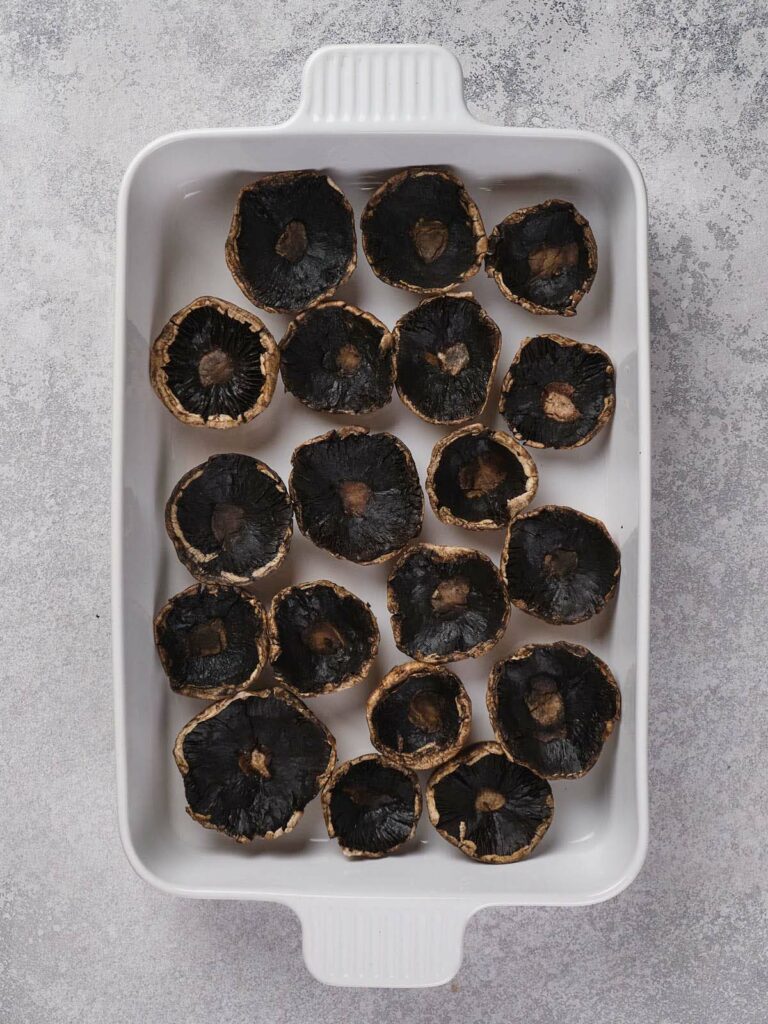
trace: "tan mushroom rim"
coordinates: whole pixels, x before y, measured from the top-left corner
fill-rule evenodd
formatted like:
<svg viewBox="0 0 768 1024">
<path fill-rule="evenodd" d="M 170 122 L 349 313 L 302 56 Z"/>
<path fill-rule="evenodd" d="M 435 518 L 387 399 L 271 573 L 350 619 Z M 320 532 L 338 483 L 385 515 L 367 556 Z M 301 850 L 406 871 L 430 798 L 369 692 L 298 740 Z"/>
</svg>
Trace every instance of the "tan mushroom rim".
<svg viewBox="0 0 768 1024">
<path fill-rule="evenodd" d="M 291 585 L 281 590 L 273 597 L 267 618 L 269 637 L 269 655 L 274 675 L 282 685 L 303 697 L 309 698 L 327 693 L 336 692 L 350 688 L 363 681 L 367 676 L 378 652 L 380 637 L 377 621 L 369 605 L 356 595 L 345 588 L 325 579 L 321 579 L 304 583 Z M 342 599 L 351 599 L 364 608 L 370 621 L 371 641 L 369 655 L 357 673 L 344 676 L 340 682 L 327 684 L 319 690 L 303 691 L 286 679 L 275 664 L 282 652 L 277 625 L 277 612 L 280 605 L 289 594 L 298 590 L 311 590 L 319 587 L 329 588 Z"/>
<path fill-rule="evenodd" d="M 610 588 L 603 596 L 604 600 L 603 608 L 614 597 L 621 571 L 621 555 L 618 547 L 602 521 L 570 507 L 552 504 L 548 504 L 518 515 L 509 525 L 507 535 L 503 546 L 500 569 L 502 578 L 506 586 L 509 538 L 510 531 L 524 519 L 533 518 L 546 511 L 559 512 L 564 511 L 572 513 L 597 527 L 608 540 L 616 553 L 617 563 Z M 540 614 L 532 611 L 524 601 L 510 597 L 512 605 L 537 618 L 555 625 L 574 625 L 586 621 L 599 612 L 587 614 L 578 619 L 568 620 L 567 624 L 558 616 L 544 619 Z"/>
<path fill-rule="evenodd" d="M 444 763 L 456 754 L 468 740 L 471 728 L 471 700 L 459 677 L 445 667 L 428 665 L 417 662 L 410 662 L 391 669 L 369 696 L 366 705 L 366 716 L 372 745 L 390 762 L 410 770 L 421 770 L 432 769 Z M 457 694 L 454 702 L 459 718 L 459 729 L 455 741 L 448 746 L 442 747 L 432 741 L 416 751 L 410 753 L 396 750 L 385 745 L 377 734 L 373 722 L 373 715 L 378 704 L 391 692 L 412 676 L 437 674 L 457 684 Z"/>
<path fill-rule="evenodd" d="M 395 383 L 400 399 L 413 413 L 426 422 L 439 425 L 455 426 L 465 422 L 469 419 L 481 414 L 486 407 L 494 379 L 501 346 L 501 331 L 496 323 L 475 298 L 472 292 L 457 292 L 449 294 L 432 296 L 422 300 L 419 306 L 442 299 L 469 300 L 477 306 L 481 321 L 489 328 L 494 339 L 494 357 L 488 375 L 484 400 L 480 408 L 463 417 L 453 420 L 444 420 L 428 417 L 419 409 L 403 391 L 396 372 Z M 403 324 L 414 310 L 409 310 L 397 322 L 392 332 L 396 369 L 398 352 L 400 345 L 400 332 Z"/>
<path fill-rule="evenodd" d="M 448 655 L 406 651 L 401 647 L 402 639 L 401 618 L 397 601 L 392 584 L 393 577 L 400 570 L 407 560 L 419 550 L 426 549 L 431 556 L 434 563 L 449 562 L 460 556 L 469 556 L 485 562 L 499 575 L 496 565 L 488 556 L 474 549 L 425 543 L 417 543 L 407 548 L 401 553 L 391 568 L 387 583 L 387 607 L 391 617 L 391 626 L 396 646 L 415 660 L 427 665 L 443 664 L 482 656 L 496 645 L 506 630 L 510 612 L 510 606 L 506 587 L 503 578 L 499 576 L 500 591 L 504 604 L 504 610 L 502 621 L 493 636 L 464 652 L 455 652 Z"/>
<path fill-rule="evenodd" d="M 176 602 L 186 597 L 195 595 L 201 587 L 216 596 L 223 587 L 213 584 L 194 584 L 170 598 L 162 607 L 155 617 L 153 625 L 155 643 L 159 658 L 173 691 L 186 696 L 206 700 L 217 700 L 231 695 L 238 691 L 251 689 L 258 679 L 266 663 L 269 652 L 269 644 L 266 612 L 258 598 L 241 590 L 237 591 L 239 597 L 250 605 L 259 626 L 259 631 L 256 639 L 257 663 L 251 674 L 236 685 L 228 685 L 201 687 L 187 682 L 173 679 L 171 662 L 160 638 L 160 633 Z"/>
<path fill-rule="evenodd" d="M 497 864 L 512 863 L 526 858 L 539 843 L 550 826 L 554 815 L 554 800 L 551 789 L 546 802 L 550 811 L 549 816 L 539 824 L 530 842 L 510 855 L 489 854 L 482 856 L 478 855 L 475 843 L 468 839 L 457 839 L 440 828 L 440 818 L 435 801 L 434 791 L 437 784 L 461 765 L 473 765 L 487 755 L 495 754 L 508 757 L 498 742 L 480 742 L 466 749 L 446 764 L 436 770 L 429 780 L 426 788 L 425 799 L 430 821 L 442 837 L 472 859 L 484 863 Z"/>
<path fill-rule="evenodd" d="M 500 269 L 490 266 L 486 258 L 486 273 L 494 279 L 503 295 L 509 300 L 521 306 L 531 313 L 539 315 L 560 315 L 568 317 L 576 315 L 576 307 L 584 296 L 588 293 L 594 281 L 598 264 L 597 245 L 589 223 L 572 204 L 568 203 L 573 212 L 575 222 L 582 227 L 585 247 L 587 252 L 587 276 L 578 289 L 571 293 L 569 306 L 563 311 L 539 305 L 511 291 L 505 283 Z M 500 234 L 499 228 L 505 225 L 518 223 L 534 213 L 567 201 L 556 199 L 550 199 L 540 204 L 519 209 L 508 215 L 489 235 L 489 251 Z"/>
<path fill-rule="evenodd" d="M 378 852 L 368 852 L 347 847 L 338 839 L 340 847 L 344 855 L 350 858 L 379 859 L 394 853 L 413 838 L 422 811 L 422 801 L 418 779 L 414 772 L 378 754 L 366 754 L 344 762 L 337 767 L 323 789 L 321 795 L 322 810 L 328 834 L 331 839 L 338 838 L 332 822 L 330 804 L 333 791 L 351 768 L 358 764 L 370 761 L 380 762 L 386 766 L 399 771 L 411 781 L 414 793 L 413 816 L 413 824 L 408 835 L 402 842 L 386 851 Z"/>
<path fill-rule="evenodd" d="M 198 724 L 215 717 L 235 700 L 264 699 L 273 695 L 287 705 L 292 707 L 322 730 L 330 747 L 328 764 L 316 781 L 317 792 L 321 792 L 332 774 L 336 761 L 336 745 L 334 737 L 327 728 L 296 695 L 281 687 L 274 686 L 257 691 L 241 691 L 230 697 L 209 705 L 185 725 L 179 733 L 174 744 L 173 756 L 183 778 L 189 773 L 189 766 L 184 755 L 183 747 L 186 737 Z M 295 810 L 284 827 L 256 838 L 269 840 L 278 838 L 294 829 L 303 815 L 304 808 Z M 206 828 L 224 832 L 222 828 L 211 823 L 209 816 L 197 813 L 187 806 L 188 815 Z M 247 843 L 253 841 L 244 836 L 233 837 L 237 843 Z"/>
<path fill-rule="evenodd" d="M 502 529 L 532 501 L 538 488 L 538 470 L 530 453 L 508 434 L 488 428 L 479 422 L 459 429 L 443 437 L 434 446 L 426 477 L 426 491 L 432 508 L 438 518 L 445 523 L 476 531 Z M 457 516 L 446 506 L 440 504 L 435 488 L 435 477 L 445 450 L 456 441 L 465 436 L 478 436 L 486 433 L 493 442 L 506 449 L 515 457 L 521 466 L 525 475 L 525 490 L 507 502 L 508 516 L 502 521 L 487 519 L 476 521 L 470 521 Z"/>
<path fill-rule="evenodd" d="M 354 222 L 354 213 L 348 200 L 337 184 L 328 176 L 315 171 L 306 170 L 290 172 L 280 172 L 265 176 L 244 186 L 238 195 L 225 248 L 226 263 L 235 281 L 245 296 L 257 307 L 271 313 L 294 313 L 296 308 L 272 307 L 264 304 L 261 298 L 244 275 L 240 263 L 237 244 L 239 238 L 241 223 L 241 203 L 245 194 L 259 189 L 264 185 L 294 180 L 306 176 L 313 176 L 325 179 L 329 185 L 341 195 L 344 207 L 348 213 L 352 224 L 352 252 L 345 271 L 338 281 L 315 297 L 301 308 L 308 308 L 316 305 L 330 296 L 349 279 L 356 267 L 357 261 L 357 243 Z"/>
<path fill-rule="evenodd" d="M 407 168 L 386 180 L 371 196 L 361 216 L 361 228 L 363 251 L 372 270 L 385 283 L 417 294 L 438 295 L 449 291 L 477 273 L 482 265 L 488 246 L 488 242 L 480 211 L 469 195 L 463 182 L 459 177 L 447 171 L 425 167 Z M 376 265 L 373 257 L 369 250 L 366 227 L 374 211 L 381 201 L 390 191 L 395 191 L 407 178 L 422 176 L 440 177 L 459 186 L 462 207 L 471 225 L 475 242 L 475 257 L 471 265 L 449 284 L 438 288 L 430 288 L 419 286 L 403 281 L 394 280 L 384 275 Z"/>
<path fill-rule="evenodd" d="M 605 722 L 599 749 L 581 771 L 569 773 L 564 772 L 545 776 L 549 779 L 579 778 L 588 773 L 598 760 L 604 744 L 621 718 L 621 692 L 609 666 L 595 655 L 586 647 L 562 641 L 558 641 L 552 644 L 531 644 L 520 647 L 511 654 L 495 664 L 490 674 L 486 697 L 486 703 L 491 724 L 497 740 L 509 758 L 527 767 L 536 774 L 542 774 L 539 768 L 527 761 L 510 747 L 506 741 L 499 722 L 498 699 L 498 691 L 499 679 L 505 663 L 516 660 L 525 660 L 539 648 L 560 648 L 580 658 L 593 658 L 607 683 L 614 691 L 616 700 L 616 715 Z"/>
<path fill-rule="evenodd" d="M 598 355 L 606 359 L 606 374 L 615 378 L 615 370 L 612 362 L 606 352 L 597 346 L 582 342 L 554 333 L 546 333 L 525 338 L 521 343 L 503 380 L 499 401 L 499 412 L 503 415 L 504 399 L 514 383 L 515 369 L 519 365 L 524 348 L 536 338 L 543 337 L 562 347 L 573 347 L 581 349 L 585 353 Z M 611 419 L 615 409 L 615 393 L 605 396 L 602 409 L 592 430 L 573 444 L 561 446 L 558 450 L 562 451 L 574 449 L 587 444 Z M 520 431 L 510 428 L 512 434 L 520 443 L 529 447 L 542 449 L 548 447 L 540 442 L 525 438 Z"/>
<path fill-rule="evenodd" d="M 249 422 L 259 415 L 269 406 L 274 393 L 279 367 L 279 351 L 273 337 L 259 318 L 232 303 L 210 296 L 201 296 L 170 317 L 150 349 L 150 381 L 155 392 L 168 410 L 179 420 L 185 424 L 219 429 L 225 429 Z M 221 414 L 206 418 L 185 408 L 170 388 L 167 377 L 166 368 L 171 359 L 171 350 L 181 325 L 190 313 L 200 308 L 214 308 L 220 313 L 247 326 L 258 337 L 263 349 L 260 359 L 261 371 L 264 377 L 264 383 L 258 398 L 254 404 L 237 417 Z"/>
<path fill-rule="evenodd" d="M 375 328 L 383 332 L 379 345 L 379 351 L 382 356 L 388 358 L 391 382 L 394 383 L 395 373 L 393 337 L 386 325 L 372 314 L 341 300 L 329 300 L 320 302 L 307 309 L 302 310 L 290 323 L 279 345 L 280 353 L 284 352 L 292 340 L 298 327 L 316 310 L 335 308 L 342 310 L 353 316 L 366 321 Z M 361 415 L 379 408 L 379 406 L 372 406 L 358 410 L 343 408 L 328 409 L 311 405 L 303 396 L 295 395 L 307 407 L 323 412 L 328 412 L 334 415 Z M 390 395 L 384 405 L 392 400 Z"/>
<path fill-rule="evenodd" d="M 344 438 L 358 434 L 384 434 L 390 438 L 404 454 L 407 470 L 417 482 L 421 496 L 421 487 L 417 469 L 411 453 L 405 444 L 395 435 L 387 431 L 378 431 L 372 432 L 361 426 L 350 426 L 332 429 L 323 434 L 311 438 L 296 447 L 291 458 L 292 469 L 289 478 L 289 490 L 294 512 L 300 531 L 311 540 L 304 522 L 303 511 L 296 495 L 293 482 L 295 460 L 299 451 L 310 445 L 326 441 L 335 435 Z M 356 562 L 325 548 L 321 548 L 333 557 L 345 561 L 351 561 L 358 565 L 374 565 L 390 560 L 399 554 L 404 548 L 398 548 L 384 554 L 372 560 Z M 421 523 L 423 520 L 423 494 L 421 500 Z"/>
<path fill-rule="evenodd" d="M 202 474 L 207 466 L 207 461 L 187 472 L 176 485 L 166 505 L 165 516 L 166 530 L 176 549 L 178 557 L 192 575 L 201 582 L 207 584 L 221 584 L 243 587 L 267 575 L 279 567 L 286 556 L 291 540 L 293 529 L 292 518 L 289 523 L 275 555 L 271 561 L 253 571 L 248 577 L 229 572 L 213 573 L 206 572 L 205 565 L 217 557 L 217 552 L 206 554 L 196 548 L 186 540 L 178 519 L 178 505 L 182 495 L 189 485 Z M 258 459 L 254 459 L 260 471 L 277 483 L 278 487 L 289 500 L 289 495 L 284 483 L 272 469 Z"/>
</svg>

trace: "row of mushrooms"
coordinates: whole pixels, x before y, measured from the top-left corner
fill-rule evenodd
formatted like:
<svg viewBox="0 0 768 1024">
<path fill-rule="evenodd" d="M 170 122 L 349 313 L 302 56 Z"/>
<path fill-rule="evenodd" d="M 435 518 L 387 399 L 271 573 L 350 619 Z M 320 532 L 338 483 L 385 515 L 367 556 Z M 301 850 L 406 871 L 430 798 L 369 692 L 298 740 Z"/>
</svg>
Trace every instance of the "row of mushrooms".
<svg viewBox="0 0 768 1024">
<path fill-rule="evenodd" d="M 425 503 L 412 454 L 395 435 L 354 426 L 326 432 L 295 449 L 288 487 L 263 461 L 242 453 L 214 455 L 182 476 L 166 504 L 166 527 L 179 558 L 198 583 L 169 600 L 154 619 L 155 643 L 173 691 L 212 702 L 180 731 L 174 750 L 192 818 L 241 842 L 280 836 L 294 828 L 308 802 L 320 793 L 328 832 L 351 857 L 381 857 L 412 837 L 422 808 L 417 770 L 434 770 L 424 792 L 429 818 L 443 837 L 476 860 L 499 864 L 526 857 L 549 827 L 554 808 L 549 779 L 579 777 L 591 769 L 620 714 L 620 693 L 608 666 L 584 647 L 562 642 L 524 646 L 495 665 L 488 684 L 487 705 L 496 741 L 468 746 L 471 698 L 448 663 L 485 654 L 503 635 L 512 605 L 553 624 L 576 624 L 599 612 L 616 591 L 620 553 L 602 523 L 568 507 L 549 505 L 526 511 L 537 490 L 538 474 L 529 447 L 575 448 L 588 442 L 611 417 L 615 401 L 614 366 L 602 350 L 553 333 L 524 340 L 504 380 L 500 404 L 510 434 L 472 423 L 487 403 L 501 344 L 500 330 L 471 294 L 450 291 L 485 265 L 505 296 L 532 312 L 571 316 L 594 280 L 598 253 L 589 225 L 570 203 L 554 200 L 510 214 L 487 238 L 479 211 L 459 179 L 444 171 L 412 167 L 392 177 L 373 193 L 361 217 L 363 249 L 374 273 L 389 284 L 428 296 L 390 331 L 373 315 L 331 297 L 357 264 L 353 210 L 337 185 L 315 170 L 268 175 L 240 191 L 226 247 L 227 266 L 249 300 L 267 311 L 296 313 L 279 346 L 256 315 L 214 297 L 200 297 L 170 319 L 152 346 L 149 377 L 157 394 L 179 421 L 222 429 L 251 421 L 271 404 L 279 371 L 287 389 L 312 410 L 360 415 L 383 407 L 395 386 L 405 406 L 429 422 L 458 426 L 436 444 L 425 484 L 438 518 L 472 530 L 507 529 L 500 567 L 475 549 L 418 543 Z M 392 669 L 369 695 L 366 712 L 373 753 L 336 765 L 335 740 L 304 699 L 348 688 L 366 678 L 379 647 L 379 627 L 368 604 L 327 579 L 286 587 L 264 608 L 248 587 L 277 568 L 289 552 L 294 517 L 308 539 L 334 556 L 365 565 L 393 559 L 386 590 L 394 643 L 411 660 Z M 269 662 L 276 684 L 259 688 L 260 673 Z"/>
</svg>

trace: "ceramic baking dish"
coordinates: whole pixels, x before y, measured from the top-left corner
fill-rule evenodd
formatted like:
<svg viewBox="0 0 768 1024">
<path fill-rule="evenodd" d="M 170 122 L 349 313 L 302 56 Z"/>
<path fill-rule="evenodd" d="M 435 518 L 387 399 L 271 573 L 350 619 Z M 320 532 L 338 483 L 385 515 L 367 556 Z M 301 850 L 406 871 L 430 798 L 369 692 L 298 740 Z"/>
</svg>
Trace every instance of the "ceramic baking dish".
<svg viewBox="0 0 768 1024">
<path fill-rule="evenodd" d="M 114 413 L 113 540 L 114 669 L 120 829 L 127 856 L 139 875 L 166 893 L 196 897 L 278 901 L 292 907 L 302 922 L 305 963 L 317 979 L 340 985 L 421 986 L 446 982 L 460 966 L 463 928 L 475 911 L 490 905 L 583 905 L 615 896 L 633 880 L 643 863 L 647 833 L 646 751 L 649 554 L 649 395 L 645 193 L 639 169 L 621 148 L 604 138 L 580 131 L 510 128 L 479 123 L 465 109 L 459 63 L 443 49 L 427 46 L 355 46 L 320 49 L 306 64 L 300 108 L 290 121 L 274 127 L 185 132 L 160 139 L 136 157 L 125 176 L 119 200 Z M 358 217 L 369 192 L 395 168 L 416 164 L 447 165 L 463 176 L 489 230 L 511 210 L 555 196 L 573 201 L 591 222 L 600 247 L 598 279 L 574 318 L 535 317 L 507 301 L 483 273 L 467 283 L 503 330 L 503 352 L 485 422 L 497 422 L 498 385 L 521 338 L 545 329 L 604 346 L 617 366 L 618 401 L 614 423 L 589 445 L 571 452 L 534 452 L 542 480 L 536 503 L 561 502 L 602 518 L 622 548 L 623 570 L 619 595 L 610 610 L 585 625 L 555 629 L 514 610 L 504 640 L 486 658 L 456 664 L 475 705 L 474 739 L 491 737 L 483 699 L 491 663 L 522 643 L 563 638 L 587 644 L 611 665 L 623 690 L 623 720 L 595 769 L 582 780 L 554 783 L 556 810 L 553 827 L 531 859 L 507 866 L 479 866 L 450 846 L 422 819 L 413 852 L 377 861 L 349 863 L 327 836 L 316 800 L 295 832 L 276 842 L 240 846 L 193 823 L 184 812 L 183 788 L 170 751 L 177 731 L 202 705 L 169 691 L 152 644 L 153 612 L 173 593 L 191 583 L 174 554 L 163 527 L 163 504 L 180 475 L 215 451 L 240 450 L 258 455 L 287 479 L 293 446 L 340 421 L 308 410 L 280 388 L 269 410 L 250 425 L 229 431 L 198 430 L 178 423 L 161 407 L 148 382 L 148 347 L 168 316 L 200 294 L 214 294 L 249 307 L 226 268 L 223 246 L 239 186 L 264 172 L 306 167 L 327 169 L 348 195 Z M 406 659 L 394 649 L 384 601 L 386 566 L 362 567 L 334 560 L 295 532 L 291 554 L 282 568 L 259 587 L 263 598 L 290 582 L 330 577 L 371 602 L 383 635 L 376 675 Z M 340 760 L 370 750 L 363 709 L 369 683 L 343 693 L 317 698 L 311 704 L 337 736 Z M 392 324 L 416 299 L 375 279 L 360 252 L 358 269 L 339 294 Z M 395 432 L 410 446 L 423 479 L 431 448 L 443 431 L 418 420 L 395 396 L 390 406 L 361 422 Z M 498 561 L 502 534 L 472 534 L 439 523 L 427 509 L 423 539 L 480 547 Z M 288 319 L 266 314 L 265 321 L 279 339 Z"/>
</svg>

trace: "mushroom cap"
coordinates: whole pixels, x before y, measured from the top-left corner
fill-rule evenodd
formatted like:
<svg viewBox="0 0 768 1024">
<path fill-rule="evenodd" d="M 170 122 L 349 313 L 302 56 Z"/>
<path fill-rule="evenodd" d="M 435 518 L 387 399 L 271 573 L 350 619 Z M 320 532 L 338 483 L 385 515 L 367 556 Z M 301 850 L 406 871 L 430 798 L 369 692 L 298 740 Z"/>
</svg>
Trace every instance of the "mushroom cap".
<svg viewBox="0 0 768 1024">
<path fill-rule="evenodd" d="M 232 453 L 215 455 L 185 474 L 174 488 L 166 507 L 166 527 L 180 560 L 193 575 L 203 582 L 246 585 L 279 567 L 287 552 L 292 534 L 292 511 L 287 489 L 278 475 L 263 462 L 243 454 Z"/>
<path fill-rule="evenodd" d="M 419 662 L 438 663 L 480 657 L 499 641 L 506 627 L 510 609 L 504 584 L 495 565 L 487 556 L 473 549 L 421 543 L 403 552 L 392 567 L 387 586 L 387 600 L 396 647 Z"/>
<path fill-rule="evenodd" d="M 495 734 L 508 756 L 545 778 L 575 778 L 586 774 L 596 763 L 604 744 L 620 717 L 620 691 L 608 666 L 585 647 L 560 641 L 553 644 L 533 644 L 522 647 L 495 665 L 490 675 L 487 697 L 488 710 Z"/>
<path fill-rule="evenodd" d="M 327 580 L 319 580 L 285 588 L 273 598 L 269 615 L 270 657 L 274 674 L 283 683 L 304 697 L 346 689 L 366 678 L 378 650 L 379 630 L 370 606 L 349 591 Z"/>
<path fill-rule="evenodd" d="M 172 316 L 154 342 L 150 355 L 150 380 L 157 395 L 173 415 L 182 422 L 195 426 L 229 428 L 252 420 L 267 408 L 274 393 L 279 363 L 279 356 L 275 340 L 258 317 L 226 301 L 203 295 Z"/>
<path fill-rule="evenodd" d="M 516 210 L 496 226 L 489 237 L 485 271 L 494 278 L 505 297 L 535 314 L 575 315 L 577 305 L 591 287 L 597 270 L 597 246 L 588 222 L 569 201 L 551 199 L 538 205 Z"/>
<path fill-rule="evenodd" d="M 226 261 L 231 273 L 244 294 L 257 306 L 271 312 L 292 312 L 318 302 L 332 294 L 352 273 L 356 265 L 356 235 L 352 208 L 338 186 L 327 176 L 314 169 L 271 174 L 245 186 L 239 193 L 226 246 Z"/>
<path fill-rule="evenodd" d="M 509 760 L 499 743 L 485 742 L 465 749 L 431 776 L 426 789 L 426 802 L 430 820 L 441 836 L 471 858 L 486 863 L 510 863 L 528 856 L 549 828 L 554 812 L 554 802 L 550 784 L 526 767 Z"/>
<path fill-rule="evenodd" d="M 451 758 L 468 739 L 471 726 L 471 701 L 459 677 L 445 667 L 410 662 L 393 668 L 369 696 L 366 713 L 372 744 L 391 762 L 413 770 L 431 769 Z"/>
<path fill-rule="evenodd" d="M 458 429 L 439 440 L 433 450 L 427 473 L 426 489 L 433 511 L 443 522 L 473 530 L 501 529 L 532 501 L 538 486 L 538 474 L 534 461 L 526 450 L 507 434 L 487 428 L 478 423 Z"/>
<path fill-rule="evenodd" d="M 375 274 L 390 285 L 413 292 L 433 294 L 446 291 L 475 274 L 480 268 L 487 244 L 481 216 L 460 179 L 447 171 L 416 167 L 406 169 L 392 176 L 373 193 L 362 214 L 361 225 L 364 252 Z"/>
<path fill-rule="evenodd" d="M 525 339 L 521 344 L 504 379 L 498 407 L 514 436 L 523 443 L 538 448 L 570 449 L 586 444 L 612 417 L 615 406 L 615 371 L 610 358 L 599 348 L 554 333 Z"/>
<path fill-rule="evenodd" d="M 350 427 L 331 431 L 302 443 L 293 453 L 289 485 L 299 529 L 314 543 L 337 557 L 363 564 L 381 562 L 392 556 L 420 533 L 423 515 L 423 495 L 413 458 L 403 442 L 388 432 L 370 433 L 363 427 Z"/>
<path fill-rule="evenodd" d="M 573 624 L 585 621 L 600 611 L 614 595 L 620 573 L 620 552 L 603 523 L 599 520 L 565 506 L 545 505 L 520 515 L 510 523 L 502 556 L 501 569 L 512 604 L 534 616 L 554 624 Z"/>
<path fill-rule="evenodd" d="M 252 693 L 243 691 L 205 708 L 180 731 L 174 747 L 174 758 L 183 777 L 189 815 L 205 827 L 221 831 L 241 843 L 257 838 L 274 839 L 294 829 L 308 803 L 321 791 L 335 765 L 335 741 L 326 727 L 316 718 L 296 695 L 277 686 Z"/>
<path fill-rule="evenodd" d="M 322 794 L 322 806 L 329 837 L 337 839 L 344 854 L 351 858 L 381 858 L 394 852 L 414 835 L 421 812 L 421 796 L 417 777 L 413 772 L 387 761 L 375 754 L 367 754 L 343 763 L 335 770 Z"/>
<path fill-rule="evenodd" d="M 380 408 L 390 402 L 395 373 L 391 335 L 383 323 L 371 314 L 340 301 L 328 301 L 303 311 L 292 321 L 281 343 L 281 372 L 286 389 L 311 409 L 342 414 L 364 414 Z"/>
<path fill-rule="evenodd" d="M 470 293 L 453 293 L 427 299 L 401 317 L 393 330 L 396 371 L 396 386 L 401 399 L 415 414 L 430 423 L 457 424 L 480 414 L 487 403 L 501 344 L 501 334 L 497 325 Z"/>
<path fill-rule="evenodd" d="M 263 607 L 256 597 L 231 587 L 194 585 L 169 599 L 156 615 L 154 622 L 154 637 L 160 660 L 173 690 L 184 695 L 208 700 L 221 698 L 251 687 L 257 680 L 267 659 L 268 641 L 266 617 Z"/>
</svg>

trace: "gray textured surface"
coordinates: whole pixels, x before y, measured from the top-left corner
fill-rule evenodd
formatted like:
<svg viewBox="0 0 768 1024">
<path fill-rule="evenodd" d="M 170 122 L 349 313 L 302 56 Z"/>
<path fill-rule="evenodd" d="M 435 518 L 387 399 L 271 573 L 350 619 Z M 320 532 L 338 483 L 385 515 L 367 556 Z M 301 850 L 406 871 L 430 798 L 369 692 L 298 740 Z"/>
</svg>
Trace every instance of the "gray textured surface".
<svg viewBox="0 0 768 1024">
<path fill-rule="evenodd" d="M 254 1020 L 321 1023 L 340 1020 L 590 1022 L 763 1022 L 768 1012 L 766 869 L 764 594 L 766 574 L 765 341 L 768 11 L 763 0 L 732 2 L 434 2 L 244 3 L 5 0 L 0 11 L 1 137 L 0 519 L 3 535 L 0 757 L 4 827 L 0 839 L 0 1018 L 4 1023 L 108 1020 L 117 1024 Z M 134 877 L 121 851 L 115 821 L 108 578 L 108 509 L 111 316 L 115 196 L 124 167 L 141 145 L 174 128 L 281 121 L 296 105 L 302 61 L 318 44 L 363 41 L 441 41 L 462 58 L 473 110 L 506 123 L 589 127 L 615 137 L 633 151 L 646 177 L 650 200 L 655 452 L 651 755 L 652 837 L 646 868 L 629 892 L 608 904 L 585 910 L 489 911 L 476 917 L 467 931 L 464 966 L 452 986 L 423 992 L 335 991 L 314 983 L 301 964 L 299 924 L 288 910 L 273 906 L 176 901 L 161 896 Z"/>
</svg>

